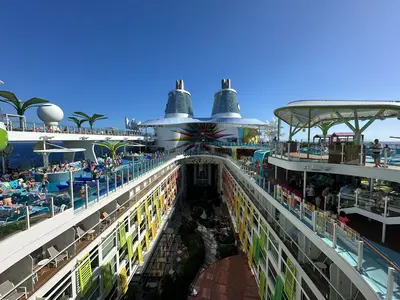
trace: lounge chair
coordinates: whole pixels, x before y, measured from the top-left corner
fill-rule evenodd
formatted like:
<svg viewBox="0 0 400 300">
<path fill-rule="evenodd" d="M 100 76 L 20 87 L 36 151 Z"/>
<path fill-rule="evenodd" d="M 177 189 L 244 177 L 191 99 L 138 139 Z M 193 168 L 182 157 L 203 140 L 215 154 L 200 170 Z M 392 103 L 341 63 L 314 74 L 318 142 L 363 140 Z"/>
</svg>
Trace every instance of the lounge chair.
<svg viewBox="0 0 400 300">
<path fill-rule="evenodd" d="M 102 214 L 104 219 L 103 218 L 104 223 L 112 224 L 111 223 L 111 218 L 107 212 L 103 212 Z"/>
<path fill-rule="evenodd" d="M 23 297 L 27 298 L 27 291 L 26 287 L 21 287 L 15 288 L 14 284 L 11 281 L 7 280 L 0 285 L 0 296 L 1 296 L 3 300 L 17 300 L 22 298 Z"/>
<path fill-rule="evenodd" d="M 76 227 L 76 233 L 78 237 L 79 242 L 85 235 L 86 234 L 84 230 L 79 227 Z"/>
<path fill-rule="evenodd" d="M 68 252 L 66 251 L 63 253 L 61 253 L 53 246 L 49 248 L 48 247 L 47 251 L 50 256 L 51 264 L 52 264 L 57 268 L 58 263 L 64 261 L 66 258 L 68 261 Z"/>
</svg>

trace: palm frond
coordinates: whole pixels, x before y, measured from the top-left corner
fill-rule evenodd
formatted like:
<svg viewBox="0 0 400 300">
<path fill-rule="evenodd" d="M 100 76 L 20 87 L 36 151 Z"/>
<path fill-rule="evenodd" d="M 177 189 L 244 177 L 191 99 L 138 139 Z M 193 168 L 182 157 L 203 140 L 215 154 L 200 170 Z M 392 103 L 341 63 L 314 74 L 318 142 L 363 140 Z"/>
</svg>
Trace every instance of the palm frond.
<svg viewBox="0 0 400 300">
<path fill-rule="evenodd" d="M 86 118 L 88 121 L 90 118 L 90 116 L 83 112 L 74 112 L 73 115 Z"/>
<path fill-rule="evenodd" d="M 92 119 L 93 121 L 102 120 L 108 119 L 108 117 L 103 117 L 93 118 L 92 116 Z"/>
<path fill-rule="evenodd" d="M 94 114 L 90 117 L 93 119 L 108 118 L 104 116 L 106 115 L 100 114 Z"/>
<path fill-rule="evenodd" d="M 23 103 L 21 109 L 23 110 L 27 110 L 29 108 L 39 104 L 47 103 L 50 101 L 43 99 L 34 97 L 24 102 Z"/>
<path fill-rule="evenodd" d="M 7 91 L 0 91 L 0 97 L 6 98 L 7 99 L 12 102 L 19 102 L 19 101 L 15 94 L 11 92 Z"/>
<path fill-rule="evenodd" d="M 6 100 L 0 99 L 0 102 L 2 102 L 10 105 L 16 110 L 20 109 L 19 108 L 15 106 L 15 104 L 8 100 Z"/>
<path fill-rule="evenodd" d="M 68 117 L 68 121 L 69 120 L 73 122 L 78 126 L 81 126 L 84 122 L 88 121 L 84 119 L 79 119 L 75 117 L 71 116 L 73 117 Z"/>
<path fill-rule="evenodd" d="M 21 108 L 21 103 L 15 95 L 14 93 L 7 91 L 0 91 L 0 97 L 5 98 L 5 100 L 2 100 L 2 102 L 7 103 L 11 105 L 17 110 Z"/>
</svg>

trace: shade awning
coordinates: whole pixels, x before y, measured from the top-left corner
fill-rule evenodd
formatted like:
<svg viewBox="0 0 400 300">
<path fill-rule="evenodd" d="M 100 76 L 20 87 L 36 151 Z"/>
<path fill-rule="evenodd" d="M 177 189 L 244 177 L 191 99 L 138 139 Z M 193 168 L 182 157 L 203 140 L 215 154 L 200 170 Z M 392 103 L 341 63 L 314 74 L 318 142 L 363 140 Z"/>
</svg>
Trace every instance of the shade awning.
<svg viewBox="0 0 400 300">
<path fill-rule="evenodd" d="M 341 121 L 342 119 L 351 120 L 357 119 L 361 121 L 366 120 L 370 120 L 376 118 L 380 119 L 391 118 L 399 116 L 400 108 L 400 101 L 366 100 L 298 100 L 300 101 L 289 102 L 286 106 L 279 108 L 274 111 L 275 116 L 290 125 L 297 127 L 303 127 L 314 126 L 321 123 L 333 121 Z"/>
</svg>

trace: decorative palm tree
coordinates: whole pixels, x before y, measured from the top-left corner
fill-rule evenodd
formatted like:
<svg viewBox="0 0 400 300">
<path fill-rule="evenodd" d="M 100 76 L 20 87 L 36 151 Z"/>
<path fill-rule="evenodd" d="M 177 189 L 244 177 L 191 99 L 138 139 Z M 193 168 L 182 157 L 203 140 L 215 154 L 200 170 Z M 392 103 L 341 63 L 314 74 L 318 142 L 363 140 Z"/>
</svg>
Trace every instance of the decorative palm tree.
<svg viewBox="0 0 400 300">
<path fill-rule="evenodd" d="M 41 104 L 48 103 L 49 101 L 39 98 L 32 98 L 26 101 L 21 101 L 16 97 L 14 93 L 7 91 L 0 91 L 0 97 L 4 98 L 5 99 L 0 99 L 0 102 L 6 103 L 12 106 L 20 117 L 20 124 L 21 130 L 23 127 L 23 120 L 22 115 L 23 117 L 26 111 L 26 110 L 30 108 L 37 107 Z"/>
<path fill-rule="evenodd" d="M 80 112 L 75 112 L 72 114 L 76 117 L 80 117 L 82 118 L 89 123 L 91 131 L 93 129 L 93 125 L 96 121 L 101 120 L 103 120 L 108 119 L 108 118 L 101 114 L 94 114 L 91 116 L 87 115 L 86 113 Z"/>
<path fill-rule="evenodd" d="M 76 124 L 77 128 L 80 129 L 83 123 L 88 121 L 85 119 L 79 119 L 75 117 L 71 116 L 72 117 L 68 117 L 68 120 Z"/>
<path fill-rule="evenodd" d="M 99 145 L 97 146 L 103 147 L 109 150 L 110 155 L 113 160 L 114 160 L 116 152 L 119 148 L 129 146 L 129 143 L 118 141 L 108 141 L 106 142 L 95 142 L 94 145 Z"/>
<path fill-rule="evenodd" d="M 324 143 L 328 134 L 329 129 L 334 126 L 340 123 L 337 121 L 331 121 L 329 122 L 322 123 L 317 125 L 317 127 L 321 129 L 323 137 Z"/>
</svg>

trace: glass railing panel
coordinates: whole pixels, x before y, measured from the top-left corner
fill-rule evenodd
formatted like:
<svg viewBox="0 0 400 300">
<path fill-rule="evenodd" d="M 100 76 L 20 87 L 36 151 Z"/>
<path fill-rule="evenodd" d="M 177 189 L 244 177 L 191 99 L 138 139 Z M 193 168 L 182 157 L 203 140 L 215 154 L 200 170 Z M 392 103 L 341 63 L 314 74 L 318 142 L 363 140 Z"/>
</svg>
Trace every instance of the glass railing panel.
<svg viewBox="0 0 400 300">
<path fill-rule="evenodd" d="M 28 229 L 33 225 L 59 214 L 63 212 L 71 207 L 70 192 L 69 186 L 58 191 L 43 193 L 38 191 L 15 193 L 10 197 L 3 200 L 3 206 L 0 206 L 0 241 L 14 234 Z M 117 184 L 115 184 L 115 177 L 109 175 L 107 185 L 107 178 L 103 177 L 99 179 L 99 184 L 95 179 L 87 181 L 73 181 L 74 210 L 86 209 L 86 206 L 101 200 L 111 194 L 122 187 L 122 171 L 124 179 L 124 186 L 129 183 L 133 182 L 141 176 L 145 175 L 145 169 L 144 164 L 138 166 L 135 161 L 135 173 L 132 179 L 131 172 L 132 168 L 131 165 L 122 166 L 117 179 Z M 173 153 L 164 155 L 157 159 L 152 159 L 146 166 L 146 174 L 158 167 L 162 166 L 170 159 L 179 154 L 179 151 Z M 128 170 L 130 170 L 130 179 L 128 182 Z M 53 210 L 50 200 L 53 197 Z M 6 199 L 11 203 L 4 203 Z"/>
</svg>

